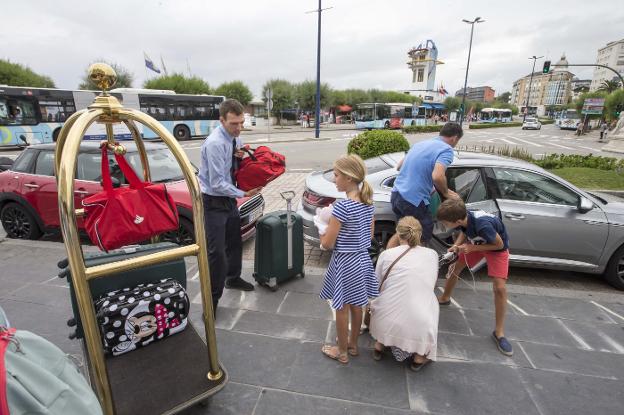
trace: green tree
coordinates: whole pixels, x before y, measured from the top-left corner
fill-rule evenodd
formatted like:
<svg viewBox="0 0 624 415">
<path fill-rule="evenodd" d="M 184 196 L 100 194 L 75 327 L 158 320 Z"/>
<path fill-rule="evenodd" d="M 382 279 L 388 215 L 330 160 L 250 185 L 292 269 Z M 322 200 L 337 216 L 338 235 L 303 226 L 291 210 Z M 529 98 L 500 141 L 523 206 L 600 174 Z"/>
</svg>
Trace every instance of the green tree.
<svg viewBox="0 0 624 415">
<path fill-rule="evenodd" d="M 343 90 L 332 90 L 330 96 L 330 105 L 332 106 L 343 105 L 350 105 L 348 101 L 348 97 L 347 93 Z"/>
<path fill-rule="evenodd" d="M 385 91 L 385 97 L 384 102 L 397 103 L 414 103 L 419 101 L 418 97 L 408 94 L 400 92 L 394 91 Z"/>
<path fill-rule="evenodd" d="M 207 82 L 200 78 L 195 76 L 191 77 L 187 77 L 179 73 L 175 73 L 167 76 L 163 76 L 146 81 L 143 85 L 144 88 L 151 89 L 160 89 L 171 90 L 181 94 L 211 94 L 212 90 Z"/>
<path fill-rule="evenodd" d="M 612 93 L 607 96 L 605 100 L 606 118 L 610 120 L 619 118 L 617 114 L 624 111 L 624 90 L 620 89 Z"/>
<path fill-rule="evenodd" d="M 606 80 L 601 83 L 598 89 L 598 91 L 603 91 L 608 93 L 609 94 L 619 89 L 620 87 L 620 82 L 621 81 L 613 79 L 615 80 Z"/>
<path fill-rule="evenodd" d="M 106 63 L 112 67 L 115 71 L 117 75 L 117 80 L 113 88 L 132 88 L 134 80 L 134 75 L 128 70 L 124 67 L 119 64 L 112 62 L 108 62 L 103 59 L 99 59 L 90 63 L 85 70 L 84 74 L 78 87 L 78 89 L 89 90 L 99 90 L 99 87 L 92 82 L 89 78 L 88 73 L 88 67 L 93 63 L 101 62 Z"/>
<path fill-rule="evenodd" d="M 511 95 L 511 92 L 504 92 L 495 98 L 495 101 L 503 103 L 509 103 Z"/>
<path fill-rule="evenodd" d="M 461 100 L 458 98 L 449 96 L 444 100 L 444 104 L 448 112 L 457 111 L 459 108 L 461 104 Z"/>
<path fill-rule="evenodd" d="M 233 81 L 221 84 L 214 92 L 217 95 L 222 95 L 228 98 L 232 98 L 238 100 L 241 104 L 246 105 L 253 99 L 253 95 L 250 89 L 241 81 Z"/>
<path fill-rule="evenodd" d="M 373 101 L 370 95 L 367 91 L 360 89 L 348 89 L 344 91 L 347 97 L 347 102 L 345 103 L 351 106 L 354 106 L 361 103 L 372 102 Z"/>
<path fill-rule="evenodd" d="M 314 81 L 307 80 L 295 85 L 295 99 L 298 103 L 300 109 L 310 111 L 315 109 L 316 105 L 316 82 Z M 320 90 L 321 95 L 320 100 L 321 109 L 331 104 L 332 91 L 328 84 L 322 83 Z"/>
<path fill-rule="evenodd" d="M 12 86 L 40 87 L 49 88 L 54 88 L 55 84 L 50 77 L 37 74 L 29 68 L 21 64 L 9 62 L 9 61 L 0 59 L 0 84 L 4 84 Z"/>
<path fill-rule="evenodd" d="M 287 80 L 279 79 L 271 79 L 264 84 L 262 91 L 263 100 L 266 104 L 267 99 L 266 96 L 268 89 L 271 89 L 273 96 L 272 100 L 273 102 L 273 108 L 270 115 L 276 116 L 280 124 L 280 114 L 282 110 L 294 108 L 296 89 L 294 85 Z"/>
</svg>

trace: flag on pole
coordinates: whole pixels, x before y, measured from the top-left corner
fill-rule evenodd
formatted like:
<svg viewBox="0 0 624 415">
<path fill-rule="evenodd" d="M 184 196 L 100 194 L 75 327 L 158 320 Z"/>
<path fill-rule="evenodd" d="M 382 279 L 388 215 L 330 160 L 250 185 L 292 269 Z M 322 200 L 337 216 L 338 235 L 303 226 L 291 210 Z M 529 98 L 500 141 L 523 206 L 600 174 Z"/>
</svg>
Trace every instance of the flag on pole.
<svg viewBox="0 0 624 415">
<path fill-rule="evenodd" d="M 166 77 L 167 76 L 168 76 L 167 70 L 163 59 L 161 54 L 160 56 L 161 64 L 163 71 Z"/>
<path fill-rule="evenodd" d="M 148 57 L 146 53 L 144 51 L 144 54 L 145 66 L 149 69 L 155 72 L 160 74 L 161 71 L 155 65 L 152 60 Z"/>
</svg>

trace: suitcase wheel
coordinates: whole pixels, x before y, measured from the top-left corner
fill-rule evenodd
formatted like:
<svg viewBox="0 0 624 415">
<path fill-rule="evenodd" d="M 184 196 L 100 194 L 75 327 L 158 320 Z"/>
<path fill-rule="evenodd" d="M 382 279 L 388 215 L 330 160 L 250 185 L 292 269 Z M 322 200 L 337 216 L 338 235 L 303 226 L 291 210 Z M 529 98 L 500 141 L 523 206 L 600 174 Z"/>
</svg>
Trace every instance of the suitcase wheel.
<svg viewBox="0 0 624 415">
<path fill-rule="evenodd" d="M 267 287 L 273 292 L 279 291 L 278 290 L 279 288 L 277 284 L 272 286 L 267 284 Z"/>
</svg>

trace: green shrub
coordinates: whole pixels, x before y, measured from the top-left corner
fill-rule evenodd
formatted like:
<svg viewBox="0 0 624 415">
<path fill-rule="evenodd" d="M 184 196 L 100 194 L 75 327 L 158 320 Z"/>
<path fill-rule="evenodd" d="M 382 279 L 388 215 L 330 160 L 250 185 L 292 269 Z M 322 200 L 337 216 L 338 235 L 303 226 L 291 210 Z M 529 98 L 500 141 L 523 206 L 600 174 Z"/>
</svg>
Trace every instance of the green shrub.
<svg viewBox="0 0 624 415">
<path fill-rule="evenodd" d="M 473 123 L 469 125 L 469 129 L 484 129 L 488 128 L 509 127 L 521 127 L 523 123 L 519 122 L 509 122 L 505 123 L 483 123 L 481 124 Z"/>
<path fill-rule="evenodd" d="M 555 169 L 571 167 L 582 167 L 621 172 L 624 168 L 624 159 L 620 159 L 609 157 L 595 156 L 591 154 L 587 155 L 561 154 L 551 154 L 544 157 L 534 163 L 545 169 Z"/>
<path fill-rule="evenodd" d="M 402 127 L 402 131 L 407 134 L 412 133 L 435 132 L 439 132 L 443 126 L 443 124 L 439 124 L 441 125 L 422 125 L 406 126 Z"/>
<path fill-rule="evenodd" d="M 554 124 L 555 122 L 555 120 L 551 119 L 539 119 L 540 123 L 543 125 Z"/>
<path fill-rule="evenodd" d="M 348 153 L 358 155 L 364 159 L 375 157 L 384 154 L 409 150 L 410 144 L 403 135 L 397 131 L 381 130 L 373 130 L 359 134 L 350 141 L 348 145 Z"/>
</svg>

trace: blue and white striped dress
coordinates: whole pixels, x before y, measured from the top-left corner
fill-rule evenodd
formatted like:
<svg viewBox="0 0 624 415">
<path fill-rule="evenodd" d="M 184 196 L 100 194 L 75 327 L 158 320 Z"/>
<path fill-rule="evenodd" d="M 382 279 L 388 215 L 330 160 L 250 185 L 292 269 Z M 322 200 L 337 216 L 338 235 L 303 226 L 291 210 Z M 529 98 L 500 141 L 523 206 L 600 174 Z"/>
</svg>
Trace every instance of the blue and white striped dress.
<svg viewBox="0 0 624 415">
<path fill-rule="evenodd" d="M 366 306 L 370 299 L 379 295 L 377 278 L 367 249 L 371 246 L 371 229 L 374 207 L 348 199 L 337 202 L 334 206 L 332 214 L 341 224 L 331 259 L 320 294 L 320 298 L 330 300 L 332 308 L 341 309 L 345 303 L 356 306 Z"/>
</svg>

